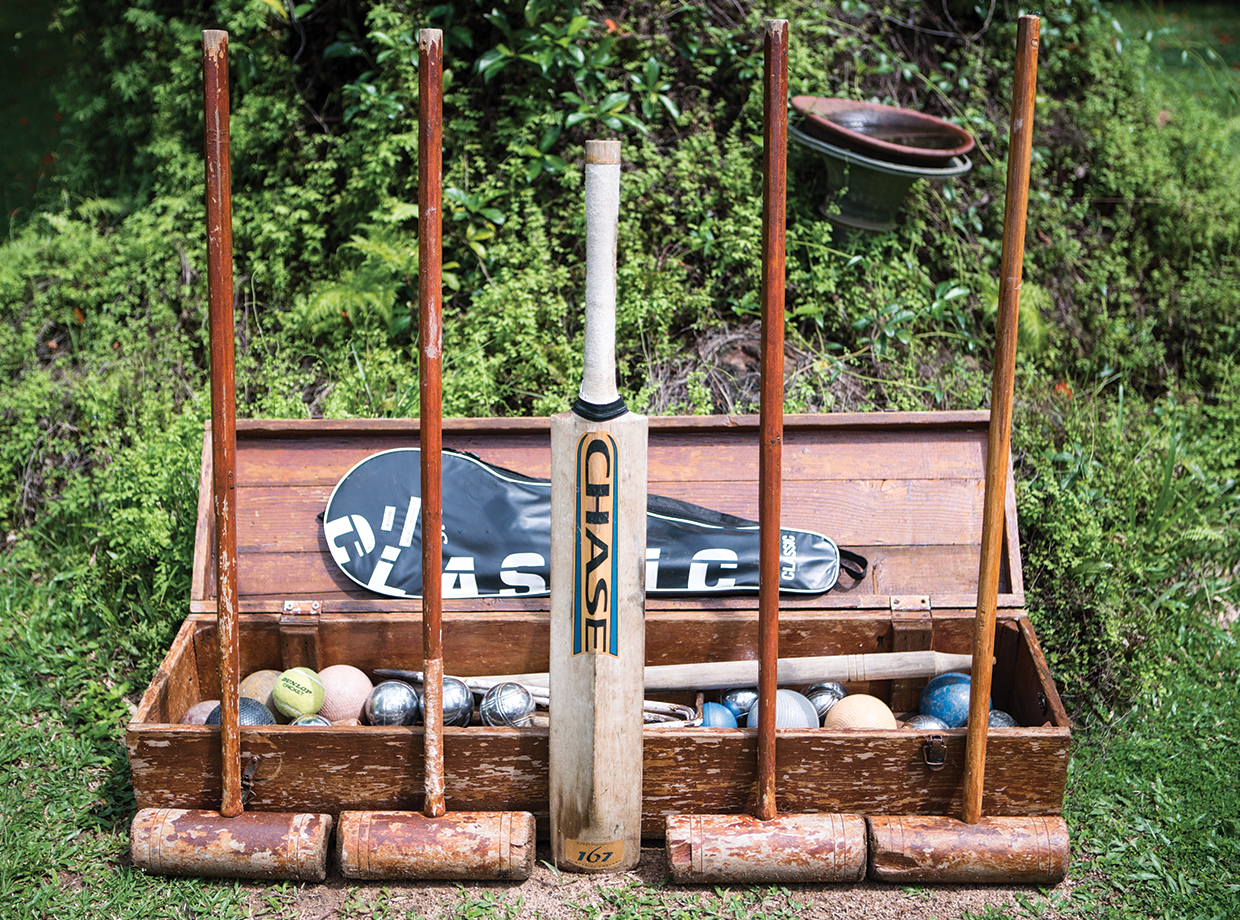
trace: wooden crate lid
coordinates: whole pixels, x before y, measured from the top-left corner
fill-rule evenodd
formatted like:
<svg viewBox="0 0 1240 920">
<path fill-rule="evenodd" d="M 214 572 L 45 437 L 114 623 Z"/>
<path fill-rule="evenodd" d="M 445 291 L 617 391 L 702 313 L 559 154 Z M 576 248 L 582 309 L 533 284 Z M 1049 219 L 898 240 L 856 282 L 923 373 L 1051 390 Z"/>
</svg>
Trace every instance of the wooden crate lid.
<svg viewBox="0 0 1240 920">
<path fill-rule="evenodd" d="M 818 531 L 870 559 L 867 579 L 855 585 L 846 577 L 827 595 L 786 599 L 788 607 L 843 611 L 890 608 L 893 596 L 929 596 L 932 608 L 973 608 L 978 575 L 988 412 L 863 413 L 786 416 L 784 436 L 783 525 Z M 420 602 L 373 595 L 345 578 L 330 557 L 319 518 L 335 485 L 352 466 L 378 451 L 417 446 L 417 420 L 239 420 L 237 430 L 237 504 L 239 585 L 242 612 L 279 612 L 287 600 L 320 600 L 326 613 L 418 611 Z M 757 517 L 758 421 L 756 416 L 655 417 L 650 420 L 649 491 L 751 519 Z M 549 421 L 544 418 L 444 420 L 444 446 L 472 452 L 490 463 L 534 476 L 549 477 Z M 214 611 L 209 424 L 204 439 L 191 603 L 192 612 Z M 1023 608 L 1024 597 L 1013 484 L 1009 475 L 1000 608 Z M 648 609 L 756 610 L 757 596 L 648 598 Z M 547 598 L 445 602 L 445 611 L 547 610 Z"/>
</svg>

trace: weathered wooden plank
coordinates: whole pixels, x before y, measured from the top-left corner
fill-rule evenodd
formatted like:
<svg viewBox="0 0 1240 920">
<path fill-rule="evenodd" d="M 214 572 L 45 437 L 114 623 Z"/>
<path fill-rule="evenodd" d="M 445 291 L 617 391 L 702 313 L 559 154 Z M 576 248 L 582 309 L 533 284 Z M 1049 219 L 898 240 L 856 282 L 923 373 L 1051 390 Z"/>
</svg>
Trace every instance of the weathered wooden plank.
<svg viewBox="0 0 1240 920">
<path fill-rule="evenodd" d="M 1012 714 L 1013 698 L 1016 693 L 1016 667 L 999 667 L 992 669 L 991 695 L 994 708 L 1006 711 Z M 995 659 L 1001 662 L 1014 662 L 1018 660 L 1020 641 L 1019 631 L 1015 623 L 1009 620 L 998 620 L 996 624 Z M 1025 722 L 1021 724 L 1041 724 Z"/>
<path fill-rule="evenodd" d="M 202 693 L 202 699 L 219 699 L 221 695 L 219 675 L 219 645 L 215 630 L 215 621 L 213 616 L 209 622 L 197 621 L 192 635 L 193 643 L 193 656 L 198 664 L 199 683 Z M 242 620 L 240 632 L 240 673 L 248 674 L 257 669 L 253 664 L 249 650 L 249 631 L 245 628 L 246 624 Z"/>
<path fill-rule="evenodd" d="M 984 458 L 986 413 L 912 413 L 904 414 L 785 417 L 787 479 L 850 479 L 858 469 L 870 469 L 872 478 L 961 478 L 979 475 Z M 249 420 L 238 423 L 239 463 L 239 477 L 243 482 L 295 482 L 302 485 L 336 481 L 351 465 L 378 451 L 417 445 L 417 422 L 412 420 L 310 420 L 277 422 Z M 698 462 L 692 464 L 726 478 L 756 482 L 755 416 L 735 422 L 704 417 L 651 419 L 651 481 L 677 480 L 676 457 Z M 447 419 L 444 424 L 445 446 L 478 453 L 484 460 L 532 475 L 543 475 L 549 460 L 547 419 Z M 900 424 L 899 417 L 926 416 L 914 424 Z M 529 461 L 535 469 L 512 464 L 512 459 Z M 669 457 L 674 465 L 662 475 L 658 472 Z"/>
<path fill-rule="evenodd" d="M 193 635 L 197 625 L 192 619 L 187 619 L 182 624 L 169 650 L 144 693 L 134 717 L 139 722 L 172 722 L 178 720 L 188 707 L 202 698 L 199 680 L 200 670 L 194 648 Z"/>
<path fill-rule="evenodd" d="M 787 481 L 850 481 L 861 472 L 871 479 L 972 479 L 980 477 L 984 462 L 985 430 L 937 430 L 924 433 L 911 450 L 908 438 L 889 430 L 828 432 L 790 429 L 787 440 L 784 476 Z M 246 439 L 239 442 L 238 481 L 252 485 L 333 486 L 351 467 L 376 452 L 417 446 L 416 436 L 347 439 L 327 436 L 320 439 Z M 737 431 L 722 431 L 718 440 L 707 441 L 698 434 L 651 432 L 648 478 L 653 485 L 681 482 L 685 468 L 694 469 L 696 481 L 744 482 L 756 489 L 757 453 L 755 444 Z M 531 476 L 546 478 L 549 474 L 549 447 L 542 434 L 524 433 L 505 436 L 444 432 L 444 447 L 475 453 L 484 461 Z M 416 478 L 416 463 L 410 473 Z"/>
<path fill-rule="evenodd" d="M 458 676 L 546 671 L 549 652 L 547 615 L 542 613 L 516 615 L 497 620 L 477 614 L 444 619 L 445 660 L 450 673 Z M 756 622 L 752 611 L 684 611 L 668 617 L 652 617 L 648 623 L 647 664 L 656 665 L 750 659 L 756 655 Z M 324 615 L 320 618 L 319 645 L 323 665 L 346 662 L 369 672 L 377 668 L 421 669 L 421 619 L 415 614 L 356 615 Z M 789 615 L 781 625 L 781 643 L 786 657 L 887 651 L 890 622 L 886 616 L 849 611 L 840 616 L 819 611 L 806 616 Z M 248 616 L 241 637 L 242 669 L 245 674 L 264 668 L 282 669 L 278 613 Z M 204 652 L 215 627 L 209 615 L 197 617 Z M 204 685 L 212 678 L 205 670 L 200 677 Z"/>
<path fill-rule="evenodd" d="M 784 490 L 781 517 L 782 526 L 822 532 L 845 547 L 914 546 L 976 546 L 981 533 L 976 522 L 980 485 L 969 480 L 868 480 L 864 481 L 789 484 Z M 286 486 L 240 486 L 237 490 L 238 552 L 327 552 L 320 519 L 333 489 L 327 486 L 290 487 Z M 756 495 L 738 493 L 749 487 L 732 483 L 666 483 L 660 494 L 751 519 L 756 516 Z"/>
<path fill-rule="evenodd" d="M 211 549 L 214 544 L 214 518 L 212 496 L 212 457 L 211 424 L 209 420 L 204 423 L 204 437 L 200 469 L 196 518 L 196 536 L 191 575 L 191 599 L 201 599 L 214 594 L 213 563 Z"/>
<path fill-rule="evenodd" d="M 1019 528 L 1017 519 L 1015 489 L 1015 477 L 1009 467 L 1007 478 L 1007 490 L 1005 502 L 1005 515 L 1004 534 L 999 587 L 1000 592 L 1009 591 L 1024 595 L 1023 566 L 1019 537 Z"/>
<path fill-rule="evenodd" d="M 938 605 L 953 603 L 958 596 L 976 600 L 976 547 L 884 547 L 852 546 L 871 561 L 872 573 L 858 586 L 846 576 L 830 593 L 819 596 L 786 596 L 781 603 L 788 608 L 804 607 L 849 608 L 863 605 L 868 597 L 871 606 L 889 606 L 889 595 L 930 595 Z M 267 597 L 279 602 L 289 598 L 316 599 L 335 609 L 417 609 L 417 600 L 402 601 L 369 593 L 339 571 L 326 553 L 242 552 L 239 563 L 242 610 L 256 609 L 246 603 Z M 546 599 L 477 599 L 456 605 L 455 609 L 490 609 L 501 615 L 504 611 L 546 607 Z M 752 607 L 757 602 L 752 592 L 704 599 L 719 607 Z M 690 597 L 650 596 L 647 610 L 692 606 Z M 213 610 L 210 593 L 194 605 L 193 612 Z M 1006 595 L 1001 601 L 1001 606 L 1014 606 Z"/>
<path fill-rule="evenodd" d="M 249 808 L 260 811 L 320 811 L 335 814 L 344 809 L 419 809 L 423 768 L 419 728 L 242 728 L 242 762 L 258 761 Z M 964 730 L 946 731 L 947 765 L 935 772 L 925 766 L 922 734 L 900 731 L 830 732 L 780 731 L 777 768 L 778 795 L 782 813 L 851 812 L 863 814 L 957 814 L 964 753 Z M 660 838 L 668 814 L 739 814 L 751 810 L 755 773 L 754 730 L 689 729 L 675 732 L 649 729 L 644 734 L 643 835 Z M 445 775 L 449 810 L 527 810 L 535 814 L 545 835 L 547 814 L 546 729 L 445 728 Z M 218 729 L 197 726 L 155 727 L 130 728 L 127 738 L 138 806 L 211 808 L 219 795 Z M 987 816 L 1060 814 L 1066 781 L 1068 734 L 1065 729 L 994 729 L 989 746 L 984 808 Z"/>
<path fill-rule="evenodd" d="M 1032 624 L 1027 617 L 1020 617 L 1017 622 L 1020 631 L 1021 641 L 1019 655 L 1016 661 L 1015 683 L 1019 691 L 1015 697 L 1013 715 L 1025 725 L 1036 725 L 1045 720 L 1056 726 L 1067 728 L 1070 722 L 1054 681 L 1048 664 L 1040 648 Z"/>
<path fill-rule="evenodd" d="M 965 410 L 871 413 L 785 414 L 785 429 L 820 429 L 826 431 L 896 429 L 920 433 L 934 430 L 986 426 L 990 417 L 987 410 Z M 366 437 L 409 436 L 418 432 L 418 419 L 238 419 L 238 439 L 272 437 L 317 439 L 325 433 L 353 438 Z M 650 427 L 661 432 L 686 431 L 701 432 L 714 438 L 727 431 L 758 431 L 759 417 L 755 414 L 697 416 L 655 416 L 650 419 Z M 529 432 L 549 432 L 549 418 L 504 417 L 500 418 L 444 418 L 443 425 L 445 432 L 508 436 Z"/>
<path fill-rule="evenodd" d="M 413 613 L 421 609 L 418 599 L 401 600 L 375 596 L 357 589 L 348 592 L 326 593 L 302 592 L 300 599 L 318 600 L 337 614 Z M 846 611 L 890 610 L 891 595 L 862 592 L 851 593 L 837 589 L 822 597 L 789 597 L 781 599 L 781 609 Z M 505 598 L 445 602 L 445 609 L 457 616 L 473 613 L 507 616 L 525 611 L 546 610 L 546 597 L 525 600 Z M 728 610 L 754 610 L 754 600 L 745 594 L 726 597 L 696 598 L 674 596 L 648 599 L 646 611 L 711 609 Z M 271 594 L 248 597 L 240 603 L 241 612 L 249 615 L 281 611 L 286 595 Z M 959 608 L 975 603 L 975 594 L 930 595 L 935 609 Z M 1000 594 L 998 607 L 1009 612 L 1025 608 L 1024 594 Z M 189 613 L 196 615 L 214 611 L 214 603 L 209 599 L 191 602 Z M 899 590 L 896 594 L 918 593 Z"/>
<path fill-rule="evenodd" d="M 450 664 L 459 676 L 544 670 L 548 654 L 548 618 L 544 610 L 508 611 L 499 619 L 482 610 L 452 612 L 444 621 L 444 639 Z M 757 638 L 756 612 L 751 608 L 679 608 L 648 614 L 647 664 L 655 665 L 756 658 Z M 320 653 L 324 664 L 347 663 L 366 670 L 395 667 L 416 669 L 407 663 L 421 656 L 421 620 L 417 610 L 380 613 L 322 613 L 319 623 Z M 786 657 L 892 651 L 892 624 L 888 609 L 789 608 L 781 615 L 780 644 Z M 281 667 L 278 612 L 247 615 L 241 637 L 243 671 Z M 969 653 L 973 610 L 961 607 L 932 610 L 933 649 L 958 654 Z M 208 684 L 214 621 L 208 613 L 192 617 L 202 687 Z M 1030 674 L 1045 685 L 1050 683 L 1049 674 L 1035 669 Z M 1028 656 L 1034 653 L 1024 644 L 1016 646 L 1016 654 Z"/>
</svg>

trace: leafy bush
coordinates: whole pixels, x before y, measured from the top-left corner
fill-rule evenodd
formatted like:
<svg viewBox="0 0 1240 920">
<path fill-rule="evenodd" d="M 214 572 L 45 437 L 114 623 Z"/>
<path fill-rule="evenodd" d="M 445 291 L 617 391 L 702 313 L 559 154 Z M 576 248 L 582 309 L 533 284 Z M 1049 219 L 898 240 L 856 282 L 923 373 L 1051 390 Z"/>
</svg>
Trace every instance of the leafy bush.
<svg viewBox="0 0 1240 920">
<path fill-rule="evenodd" d="M 1170 398 L 1149 404 L 1108 398 L 1083 403 L 1059 394 L 1050 410 L 1023 418 L 1021 477 L 1018 499 L 1025 551 L 1026 583 L 1035 600 L 1032 612 L 1055 672 L 1081 700 L 1131 697 L 1174 678 L 1161 648 L 1169 637 L 1210 624 L 1240 602 L 1240 589 L 1234 579 L 1240 555 L 1229 535 L 1240 525 L 1240 478 L 1236 375 L 1232 371 L 1220 402 L 1181 404 Z"/>
</svg>

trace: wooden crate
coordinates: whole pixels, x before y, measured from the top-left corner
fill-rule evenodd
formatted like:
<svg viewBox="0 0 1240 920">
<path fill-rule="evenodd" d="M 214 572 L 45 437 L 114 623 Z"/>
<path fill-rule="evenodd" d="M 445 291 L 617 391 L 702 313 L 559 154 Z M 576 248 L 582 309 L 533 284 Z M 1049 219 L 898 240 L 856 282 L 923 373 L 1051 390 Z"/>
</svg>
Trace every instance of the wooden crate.
<svg viewBox="0 0 1240 920">
<path fill-rule="evenodd" d="M 867 578 L 817 597 L 785 598 L 781 606 L 780 652 L 783 657 L 919 649 L 969 653 L 975 607 L 988 416 L 985 412 L 793 415 L 785 418 L 783 524 L 823 532 L 871 561 Z M 237 502 L 242 672 L 299 665 L 420 669 L 420 601 L 374 596 L 347 579 L 332 561 L 318 519 L 336 482 L 356 463 L 377 451 L 417 445 L 417 422 L 407 421 L 240 421 L 237 434 Z M 191 704 L 218 696 L 212 557 L 210 445 L 205 443 L 190 612 L 125 733 L 138 807 L 217 808 L 220 795 L 219 728 L 175 723 Z M 965 729 L 942 732 L 946 761 L 938 771 L 927 766 L 929 732 L 780 730 L 778 744 L 778 803 L 784 812 L 854 812 L 866 815 L 959 815 L 965 743 Z M 993 686 L 994 703 L 1026 727 L 990 730 L 983 812 L 991 816 L 1060 815 L 1068 765 L 1069 724 L 1032 627 L 1026 617 L 1014 498 L 1009 485 Z M 242 727 L 243 766 L 252 767 L 252 811 L 339 811 L 349 809 L 420 809 L 423 759 L 420 727 L 261 727 Z M 752 809 L 756 768 L 753 730 L 647 728 L 644 743 L 644 833 L 660 838 L 666 814 L 743 812 Z M 649 490 L 752 519 L 757 515 L 758 419 L 746 416 L 650 419 Z M 547 730 L 475 727 L 445 729 L 447 804 L 451 810 L 520 809 L 533 812 L 547 833 Z M 548 669 L 548 602 L 545 598 L 444 601 L 444 650 L 447 673 L 462 676 Z M 646 641 L 648 665 L 757 657 L 757 595 L 648 599 Z M 546 419 L 451 419 L 444 423 L 444 446 L 468 450 L 497 465 L 537 476 L 549 476 L 549 431 Z M 853 685 L 903 709 L 914 708 L 922 680 Z"/>
</svg>

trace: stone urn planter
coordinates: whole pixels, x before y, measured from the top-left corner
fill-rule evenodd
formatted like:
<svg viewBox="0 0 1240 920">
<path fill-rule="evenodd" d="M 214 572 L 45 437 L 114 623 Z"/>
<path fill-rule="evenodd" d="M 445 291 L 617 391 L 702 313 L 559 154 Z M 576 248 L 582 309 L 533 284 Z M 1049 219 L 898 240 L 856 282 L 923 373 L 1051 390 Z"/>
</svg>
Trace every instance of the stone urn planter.
<svg viewBox="0 0 1240 920">
<path fill-rule="evenodd" d="M 968 173 L 972 165 L 967 153 L 974 148 L 974 140 L 966 131 L 944 120 L 905 109 L 871 103 L 807 96 L 793 97 L 792 106 L 801 122 L 789 126 L 790 139 L 822 155 L 826 164 L 829 191 L 822 211 L 834 223 L 874 231 L 894 229 L 897 213 L 909 188 L 917 179 L 944 180 Z M 830 213 L 830 205 L 837 204 L 840 213 Z"/>
</svg>

